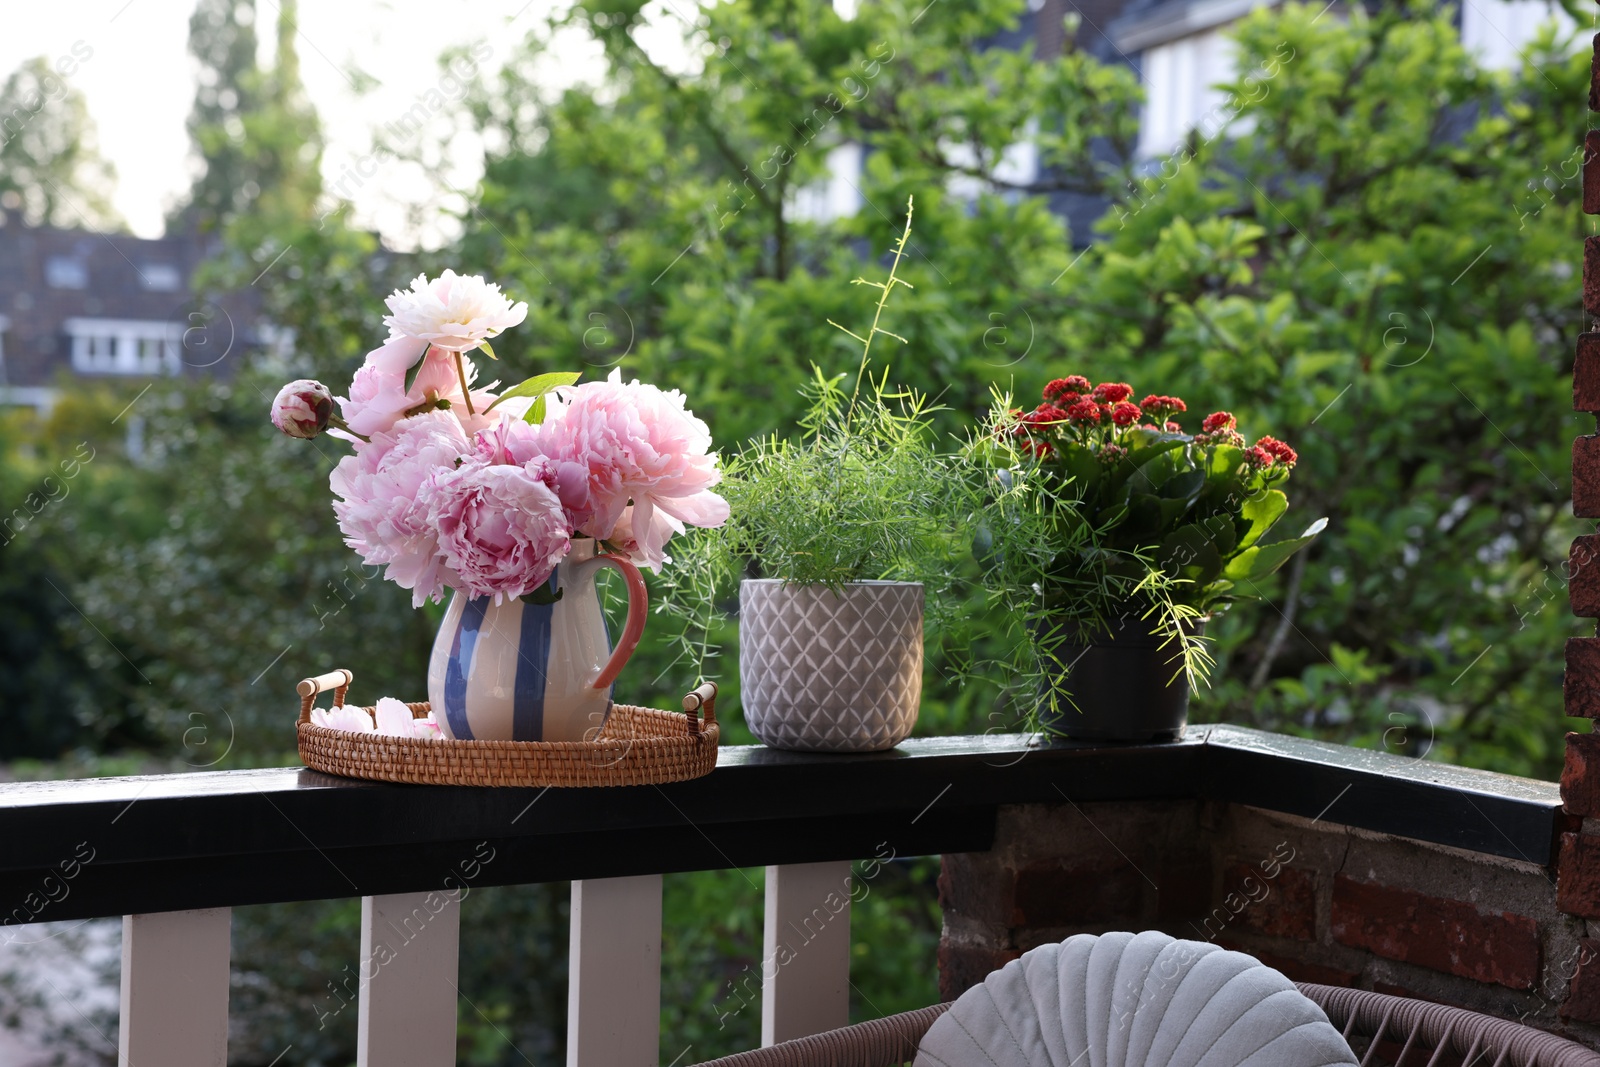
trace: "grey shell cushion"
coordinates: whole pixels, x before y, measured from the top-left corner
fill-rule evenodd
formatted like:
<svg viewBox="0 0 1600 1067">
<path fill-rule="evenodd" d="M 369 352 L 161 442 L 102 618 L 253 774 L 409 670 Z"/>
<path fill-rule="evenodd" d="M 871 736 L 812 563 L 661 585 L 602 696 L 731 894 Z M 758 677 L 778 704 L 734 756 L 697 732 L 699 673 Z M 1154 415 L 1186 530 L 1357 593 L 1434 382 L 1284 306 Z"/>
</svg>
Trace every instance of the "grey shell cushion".
<svg viewBox="0 0 1600 1067">
<path fill-rule="evenodd" d="M 962 995 L 922 1039 L 914 1067 L 1318 1067 L 1358 1063 L 1347 1044 L 1320 1008 L 1281 974 L 1245 954 L 1149 931 L 1076 936 L 1026 952 Z"/>
</svg>

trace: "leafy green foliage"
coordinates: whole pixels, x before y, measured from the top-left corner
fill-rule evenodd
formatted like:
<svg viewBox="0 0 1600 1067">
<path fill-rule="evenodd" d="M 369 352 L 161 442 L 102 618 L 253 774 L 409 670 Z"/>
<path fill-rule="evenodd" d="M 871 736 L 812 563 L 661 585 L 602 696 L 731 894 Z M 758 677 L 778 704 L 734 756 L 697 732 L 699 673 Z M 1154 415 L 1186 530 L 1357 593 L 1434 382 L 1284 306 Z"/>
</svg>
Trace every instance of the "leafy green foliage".
<svg viewBox="0 0 1600 1067">
<path fill-rule="evenodd" d="M 694 15 L 692 73 L 665 72 L 635 45 L 636 5 L 578 4 L 568 22 L 601 40 L 613 70 L 605 88 L 542 93 L 532 73 L 550 37 L 539 33 L 471 103 L 474 120 L 492 141 L 482 196 L 462 238 L 463 253 L 522 283 L 531 322 L 507 364 L 611 366 L 683 388 L 723 442 L 791 434 L 804 415 L 812 365 L 839 367 L 850 342 L 827 322 L 852 322 L 840 282 L 887 252 L 906 195 L 916 193 L 917 221 L 890 327 L 909 341 L 895 380 L 931 398 L 938 428 L 971 432 L 993 383 L 1022 396 L 1071 371 L 1103 380 L 1160 380 L 1200 410 L 1227 409 L 1294 442 L 1302 455 L 1281 529 L 1298 532 L 1327 515 L 1330 529 L 1273 575 L 1235 583 L 1264 604 L 1231 611 L 1206 632 L 1218 665 L 1193 714 L 1339 738 L 1382 738 L 1395 713 L 1438 734 L 1429 755 L 1549 777 L 1558 769 L 1563 729 L 1555 648 L 1582 627 L 1565 616 L 1561 562 L 1578 525 L 1567 516 L 1566 450 L 1582 419 L 1566 415 L 1571 336 L 1582 328 L 1570 278 L 1581 227 L 1577 168 L 1587 69 L 1553 33 L 1531 47 L 1520 72 L 1489 73 L 1463 52 L 1450 19 L 1402 2 L 1336 19 L 1316 5 L 1260 11 L 1239 24 L 1240 72 L 1204 129 L 1230 136 L 1191 138 L 1175 156 L 1140 167 L 1131 157 L 1140 93 L 1133 72 L 1072 51 L 1047 62 L 980 45 L 983 34 L 1012 23 L 1021 5 L 986 1 L 953 8 L 867 4 L 848 22 L 818 2 L 795 5 L 721 4 Z M 930 646 L 921 728 L 974 731 L 1020 724 L 1023 691 L 1004 685 L 1017 634 L 977 623 Z M 822 174 L 828 150 L 849 140 L 865 147 L 860 212 L 824 225 L 773 207 Z M 1113 198 L 1087 251 L 1045 200 L 1097 193 Z M 1346 686 L 1348 713 L 1310 708 L 1276 683 L 1329 674 Z M 1006 150 L 1027 138 L 1040 145 L 1041 173 L 1025 184 L 995 172 Z M 1364 649 L 1377 681 L 1338 671 L 1336 649 Z M 979 585 L 962 604 L 969 619 L 1007 619 Z M 649 677 L 675 680 L 671 651 L 645 654 Z"/>
<path fill-rule="evenodd" d="M 703 676 L 719 597 L 733 596 L 733 582 L 747 573 L 836 590 L 851 581 L 891 579 L 923 582 L 936 595 L 947 588 L 960 550 L 962 526 L 972 514 L 957 459 L 936 437 L 925 399 L 910 391 L 891 391 L 887 366 L 879 377 L 870 376 L 872 343 L 881 333 L 905 344 L 905 339 L 879 325 L 896 286 L 911 287 L 896 276 L 911 232 L 910 203 L 885 282 L 854 281 L 880 291 L 872 320 L 864 336 L 830 321 L 862 346 L 853 386 L 846 391 L 844 374 L 830 379 L 816 366 L 799 438 L 771 436 L 747 443 L 727 465 L 719 489 L 729 502 L 730 518 L 720 527 L 696 532 L 664 583 L 667 611 L 688 621 L 690 629 L 677 639 L 683 652 Z"/>
<path fill-rule="evenodd" d="M 763 868 L 667 875 L 664 883 L 663 968 L 661 1062 L 699 1062 L 760 1046 L 761 1023 Z M 851 1022 L 861 1021 L 932 1004 L 938 999 L 936 972 L 927 965 L 937 943 L 942 919 L 937 904 L 938 860 L 922 857 L 856 863 L 851 894 Z"/>
<path fill-rule="evenodd" d="M 52 65 L 44 56 L 27 60 L 0 85 L 0 206 L 19 211 L 27 224 L 74 228 L 117 229 L 122 224 L 110 202 L 116 169 L 98 153 L 96 128 L 83 94 L 64 78 L 94 56 L 93 47 L 80 40 Z"/>
<path fill-rule="evenodd" d="M 1197 141 L 1134 189 L 1102 223 L 1104 238 L 1073 271 L 1076 299 L 1101 310 L 1063 319 L 1066 343 L 1095 355 L 1095 375 L 1158 377 L 1201 409 L 1226 408 L 1297 443 L 1294 503 L 1281 521 L 1293 530 L 1327 514 L 1331 529 L 1272 581 L 1247 579 L 1246 590 L 1274 601 L 1271 610 L 1232 615 L 1212 628 L 1220 658 L 1217 686 L 1196 702 L 1203 715 L 1337 737 L 1384 738 L 1397 716 L 1435 737 L 1429 755 L 1524 773 L 1554 774 L 1563 730 L 1556 650 L 1579 627 L 1566 616 L 1558 571 L 1576 527 L 1567 510 L 1570 340 L 1583 327 L 1568 279 L 1579 232 L 1577 162 L 1570 131 L 1580 121 L 1587 67 L 1548 31 L 1519 73 L 1487 73 L 1469 59 L 1447 17 L 1401 4 L 1335 21 L 1298 5 L 1241 22 L 1239 74 L 1229 102 L 1254 128 L 1236 139 Z M 1281 681 L 1333 677 L 1343 691 L 1314 710 Z M 1339 648 L 1364 654 L 1362 673 L 1339 666 Z"/>
<path fill-rule="evenodd" d="M 321 131 L 318 116 L 306 97 L 299 75 L 297 0 L 283 0 L 269 6 L 277 14 L 275 63 L 269 71 L 258 67 L 256 26 L 260 15 L 255 0 L 200 0 L 190 18 L 189 51 L 203 71 L 187 126 L 201 170 L 186 199 L 169 217 L 169 227 L 219 231 L 239 223 L 254 239 L 252 247 L 276 228 L 310 215 L 320 190 Z"/>
<path fill-rule="evenodd" d="M 759 574 L 795 584 L 817 584 L 835 588 L 850 580 L 920 577 L 937 571 L 950 552 L 949 501 L 948 459 L 931 430 L 921 399 L 911 395 L 879 393 L 856 412 L 847 429 L 836 412 L 844 395 L 840 379 L 821 379 L 814 386 L 819 429 L 797 440 L 771 437 L 750 444 L 731 462 L 722 487 L 734 515 L 721 533 L 712 535 L 753 560 Z"/>
<path fill-rule="evenodd" d="M 1186 435 L 1175 422 L 1116 425 L 1099 412 L 1111 407 L 1072 395 L 1072 416 L 1050 400 L 1029 414 L 1001 407 L 991 415 L 991 437 L 1009 441 L 1015 447 L 974 450 L 979 457 L 1000 455 L 1012 478 L 1038 481 L 1040 493 L 1063 527 L 1083 526 L 1093 531 L 1092 546 L 1057 555 L 1042 579 L 1047 596 L 1060 578 L 1082 571 L 1103 572 L 1137 585 L 1154 565 L 1172 582 L 1171 598 L 1204 614 L 1217 613 L 1239 596 L 1238 583 L 1251 584 L 1275 572 L 1294 552 L 1310 543 L 1326 524 L 1323 519 L 1299 537 L 1268 544 L 1258 544 L 1287 508 L 1287 496 L 1277 487 L 1287 480 L 1294 459 L 1279 460 L 1260 448 L 1245 450 L 1236 430 Z M 1130 401 L 1122 402 L 1131 419 L 1146 419 Z"/>
</svg>

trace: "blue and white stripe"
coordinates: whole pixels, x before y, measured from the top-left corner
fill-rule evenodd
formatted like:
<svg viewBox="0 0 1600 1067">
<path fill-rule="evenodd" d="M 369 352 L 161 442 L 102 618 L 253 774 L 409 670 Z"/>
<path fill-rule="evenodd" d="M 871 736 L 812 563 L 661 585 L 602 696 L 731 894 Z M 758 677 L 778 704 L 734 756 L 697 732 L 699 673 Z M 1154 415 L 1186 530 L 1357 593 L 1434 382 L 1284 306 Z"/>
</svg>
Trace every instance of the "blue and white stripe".
<svg viewBox="0 0 1600 1067">
<path fill-rule="evenodd" d="M 589 684 L 610 655 L 608 631 L 591 587 L 586 598 L 572 589 L 553 603 L 532 603 L 517 599 L 494 604 L 489 597 L 467 598 L 459 593 L 448 609 L 443 627 L 455 629 L 447 641 L 437 641 L 430 667 L 430 698 L 434 699 L 442 732 L 460 740 L 582 740 L 586 732 L 603 722 L 610 701 L 610 692 L 593 690 Z M 559 571 L 549 579 L 548 588 L 554 593 L 560 578 Z"/>
</svg>

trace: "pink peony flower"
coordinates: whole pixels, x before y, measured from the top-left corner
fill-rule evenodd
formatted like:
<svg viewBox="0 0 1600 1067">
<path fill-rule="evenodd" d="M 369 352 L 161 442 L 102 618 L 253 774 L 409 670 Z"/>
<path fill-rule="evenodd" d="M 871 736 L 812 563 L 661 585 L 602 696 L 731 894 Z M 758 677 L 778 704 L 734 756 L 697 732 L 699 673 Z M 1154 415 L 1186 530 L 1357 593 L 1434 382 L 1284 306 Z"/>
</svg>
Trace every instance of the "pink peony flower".
<svg viewBox="0 0 1600 1067">
<path fill-rule="evenodd" d="M 431 712 L 424 718 L 414 718 L 409 707 L 404 703 L 392 697 L 383 697 L 378 700 L 375 707 L 376 733 L 384 735 L 405 737 L 430 738 L 441 736 L 436 720 Z"/>
<path fill-rule="evenodd" d="M 369 565 L 387 565 L 386 577 L 412 592 L 415 607 L 430 598 L 438 601 L 446 587 L 460 584 L 440 554 L 438 535 L 421 494 L 433 478 L 454 470 L 458 459 L 471 454 L 473 446 L 451 412 L 435 410 L 406 419 L 389 431 L 374 434 L 371 444 L 342 459 L 330 476 L 330 487 L 339 498 L 333 506 L 346 542 Z"/>
<path fill-rule="evenodd" d="M 600 539 L 611 539 L 627 507 L 632 504 L 629 527 L 639 558 L 659 570 L 666 540 L 689 524 L 705 527 L 719 526 L 729 517 L 727 501 L 710 489 L 721 478 L 707 425 L 686 410 L 683 394 L 633 382 L 624 385 L 616 368 L 608 379 L 558 390 L 564 403 L 554 404 L 546 422 L 537 429 L 540 449 L 549 459 L 563 488 L 582 470 L 587 470 L 587 509 L 574 507 L 577 530 Z M 571 506 L 582 503 L 576 485 L 561 498 Z"/>
<path fill-rule="evenodd" d="M 460 276 L 447 269 L 440 277 L 430 282 L 425 275 L 418 275 L 408 291 L 397 290 L 385 301 L 391 313 L 382 320 L 391 330 L 390 339 L 411 338 L 425 341 L 440 349 L 459 352 L 475 348 L 484 340 L 524 321 L 527 311 L 527 303 L 512 304 L 501 292 L 498 285 L 488 283 L 480 276 Z"/>
<path fill-rule="evenodd" d="M 592 515 L 589 491 L 589 467 L 585 464 L 570 460 L 554 460 L 542 453 L 538 429 L 519 418 L 506 417 L 493 427 L 479 433 L 475 439 L 476 454 L 489 464 L 508 464 L 526 467 L 558 495 L 568 516 L 570 531 L 577 531 L 588 522 Z"/>
<path fill-rule="evenodd" d="M 471 390 L 476 415 L 468 416 L 453 355 L 444 351 L 430 351 L 422 357 L 427 342 L 402 336 L 369 353 L 364 364 L 352 378 L 349 398 L 337 398 L 350 432 L 369 437 L 389 431 L 411 409 L 443 399 L 468 435 L 500 422 L 500 411 L 485 413 L 495 397 L 488 390 Z M 426 359 L 409 391 L 404 387 L 407 373 L 420 357 Z M 476 367 L 468 359 L 463 366 L 470 387 L 476 380 Z"/>
<path fill-rule="evenodd" d="M 658 574 L 663 563 L 670 562 L 670 557 L 662 556 L 652 559 L 641 549 L 639 541 L 633 529 L 634 509 L 631 505 L 625 509 L 606 541 L 613 548 L 639 566 L 648 567 Z M 652 520 L 666 527 L 658 533 L 664 543 L 675 531 L 666 525 L 666 515 L 657 509 Z"/>
<path fill-rule="evenodd" d="M 543 457 L 539 450 L 537 429 L 520 418 L 503 418 L 495 425 L 477 433 L 474 438 L 474 453 L 489 464 L 507 464 L 520 466 Z"/>
<path fill-rule="evenodd" d="M 370 733 L 376 731 L 373 720 L 364 709 L 357 706 L 335 706 L 328 709 L 313 708 L 310 715 L 311 723 L 320 727 L 351 732 L 359 732 Z"/>
<path fill-rule="evenodd" d="M 496 603 L 528 593 L 544 583 L 570 549 L 568 518 L 555 491 L 546 483 L 543 465 L 518 466 L 489 464 L 476 456 L 455 469 L 440 472 L 424 490 L 429 520 L 437 531 L 439 550 L 447 566 L 460 578 L 460 586 L 474 596 L 494 596 Z"/>
<path fill-rule="evenodd" d="M 273 401 L 270 415 L 273 425 L 288 436 L 304 439 L 316 437 L 328 428 L 333 409 L 333 398 L 329 390 L 320 382 L 302 379 L 291 382 L 282 388 Z"/>
</svg>

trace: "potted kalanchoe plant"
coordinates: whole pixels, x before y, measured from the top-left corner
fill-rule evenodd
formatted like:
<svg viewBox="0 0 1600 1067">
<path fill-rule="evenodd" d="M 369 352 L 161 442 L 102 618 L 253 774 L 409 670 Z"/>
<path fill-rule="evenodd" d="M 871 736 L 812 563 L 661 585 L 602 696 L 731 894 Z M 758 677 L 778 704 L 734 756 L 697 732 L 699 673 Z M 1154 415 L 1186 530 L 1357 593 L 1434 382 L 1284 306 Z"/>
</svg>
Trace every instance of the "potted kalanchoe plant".
<svg viewBox="0 0 1600 1067">
<path fill-rule="evenodd" d="M 667 541 L 686 525 L 715 526 L 727 519 L 727 503 L 711 489 L 722 477 L 706 425 L 686 409 L 683 394 L 612 377 L 578 385 L 576 373 L 543 374 L 508 389 L 478 388 L 472 350 L 494 357 L 488 340 L 522 321 L 527 311 L 481 278 L 447 271 L 437 279 L 423 277 L 387 298 L 389 337 L 356 371 L 347 397 L 334 397 L 323 384 L 305 379 L 285 386 L 272 404 L 272 422 L 291 437 L 338 436 L 354 446 L 330 475 L 335 514 L 347 544 L 412 595 L 415 606 L 455 591 L 431 654 L 427 689 L 438 733 L 457 740 L 579 741 L 593 735 L 609 714 L 611 685 L 641 636 L 647 604 L 638 565 L 660 571 Z M 613 651 L 593 581 L 601 566 L 622 571 L 629 591 L 628 620 Z M 361 717 L 345 715 L 338 724 L 363 728 Z"/>
<path fill-rule="evenodd" d="M 1043 697 L 1039 724 L 1045 731 L 1084 739 L 1147 740 L 1182 736 L 1191 686 L 1210 667 L 1201 632 L 1205 622 L 1236 600 L 1261 596 L 1258 583 L 1316 538 L 1327 522 L 1321 518 L 1297 537 L 1269 542 L 1267 536 L 1289 505 L 1282 488 L 1299 458 L 1292 447 L 1267 435 L 1248 446 L 1233 415 L 1222 410 L 1206 416 L 1193 434 L 1182 427 L 1188 406 L 1179 397 L 1153 394 L 1136 401 L 1132 386 L 1074 375 L 1050 381 L 1037 408 L 1027 412 L 1000 405 L 982 451 L 1001 462 L 997 506 L 1005 521 L 988 525 L 1008 538 L 1030 537 L 1033 550 L 986 551 L 992 581 L 1013 592 L 1012 605 L 1024 612 Z"/>
</svg>

